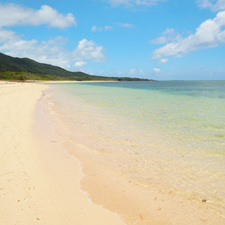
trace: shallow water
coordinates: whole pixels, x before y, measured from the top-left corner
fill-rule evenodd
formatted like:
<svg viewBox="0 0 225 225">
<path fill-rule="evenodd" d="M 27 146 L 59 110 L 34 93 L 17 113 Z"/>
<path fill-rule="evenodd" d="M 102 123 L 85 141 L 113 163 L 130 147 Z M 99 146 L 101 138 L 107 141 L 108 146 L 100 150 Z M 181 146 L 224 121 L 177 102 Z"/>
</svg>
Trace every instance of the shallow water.
<svg viewBox="0 0 225 225">
<path fill-rule="evenodd" d="M 210 199 L 216 205 L 224 209 L 225 203 L 225 81 L 166 81 L 164 82 L 122 82 L 92 83 L 57 84 L 51 85 L 51 107 L 70 132 L 73 139 L 77 142 L 81 142 L 94 151 L 98 153 L 97 162 L 111 169 L 120 173 L 138 183 L 145 185 L 163 186 L 168 190 L 175 189 L 183 193 L 193 193 Z"/>
</svg>

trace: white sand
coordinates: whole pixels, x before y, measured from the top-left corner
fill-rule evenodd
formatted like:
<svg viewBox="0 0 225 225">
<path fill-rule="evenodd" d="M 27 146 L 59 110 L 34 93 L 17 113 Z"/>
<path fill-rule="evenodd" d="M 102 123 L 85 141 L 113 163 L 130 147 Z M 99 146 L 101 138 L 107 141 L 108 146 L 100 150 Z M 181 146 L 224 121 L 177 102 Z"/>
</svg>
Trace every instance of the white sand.
<svg viewBox="0 0 225 225">
<path fill-rule="evenodd" d="M 79 182 L 83 175 L 80 170 L 78 161 L 70 157 L 60 148 L 55 146 L 53 141 L 47 138 L 42 142 L 47 145 L 40 145 L 37 140 L 33 132 L 34 120 L 34 110 L 37 102 L 40 98 L 43 90 L 47 88 L 44 84 L 0 82 L 0 202 L 0 225 L 28 225 L 39 224 L 62 225 L 80 225 L 84 224 L 107 225 L 111 225 L 123 224 L 120 218 L 116 215 L 100 206 L 94 204 L 89 201 L 86 193 L 80 190 L 79 186 Z"/>
</svg>

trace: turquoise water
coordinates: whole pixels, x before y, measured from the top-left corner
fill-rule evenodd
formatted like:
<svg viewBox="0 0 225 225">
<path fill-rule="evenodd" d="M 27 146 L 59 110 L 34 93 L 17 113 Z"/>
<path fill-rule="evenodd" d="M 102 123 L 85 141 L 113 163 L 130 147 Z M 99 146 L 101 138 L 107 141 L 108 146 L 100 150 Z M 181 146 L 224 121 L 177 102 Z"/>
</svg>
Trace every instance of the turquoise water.
<svg viewBox="0 0 225 225">
<path fill-rule="evenodd" d="M 97 154 L 95 160 L 99 163 L 112 169 L 141 184 L 159 186 L 169 190 L 174 189 L 184 192 L 205 196 L 219 202 L 224 208 L 225 195 L 225 81 L 163 81 L 159 82 L 108 82 L 55 84 L 51 86 L 51 95 L 52 107 L 71 134 L 70 138 L 77 142 L 84 144 Z"/>
</svg>

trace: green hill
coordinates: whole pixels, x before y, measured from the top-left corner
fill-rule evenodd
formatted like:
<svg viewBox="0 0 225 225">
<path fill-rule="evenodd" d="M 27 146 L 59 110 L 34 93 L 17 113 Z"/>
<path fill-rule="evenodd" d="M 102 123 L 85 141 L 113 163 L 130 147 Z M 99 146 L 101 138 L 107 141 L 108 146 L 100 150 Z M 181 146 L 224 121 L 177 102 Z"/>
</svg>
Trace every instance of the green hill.
<svg viewBox="0 0 225 225">
<path fill-rule="evenodd" d="M 95 76 L 91 75 L 81 72 L 71 72 L 57 66 L 49 65 L 50 64 L 39 63 L 35 61 L 28 58 L 19 58 L 8 56 L 4 54 L 0 53 L 0 79 L 15 80 L 76 80 L 80 81 L 85 80 L 105 80 L 128 81 L 137 81 L 141 80 L 143 81 L 148 79 L 131 78 L 127 77 L 111 77 Z"/>
</svg>

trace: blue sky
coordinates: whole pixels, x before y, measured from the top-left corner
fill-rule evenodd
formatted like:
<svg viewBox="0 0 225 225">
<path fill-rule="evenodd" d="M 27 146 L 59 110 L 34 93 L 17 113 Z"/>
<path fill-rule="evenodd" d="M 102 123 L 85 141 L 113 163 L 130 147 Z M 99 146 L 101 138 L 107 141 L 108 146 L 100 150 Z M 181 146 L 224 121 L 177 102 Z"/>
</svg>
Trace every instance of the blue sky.
<svg viewBox="0 0 225 225">
<path fill-rule="evenodd" d="M 0 52 L 16 57 L 28 57 L 40 62 L 56 65 L 71 71 L 83 71 L 93 75 L 116 76 L 124 76 L 150 78 L 161 80 L 169 80 L 173 79 L 180 80 L 225 79 L 225 0 L 63 0 L 41 0 L 37 1 L 25 0 L 0 0 Z"/>
</svg>

